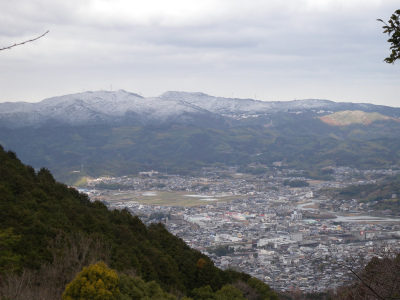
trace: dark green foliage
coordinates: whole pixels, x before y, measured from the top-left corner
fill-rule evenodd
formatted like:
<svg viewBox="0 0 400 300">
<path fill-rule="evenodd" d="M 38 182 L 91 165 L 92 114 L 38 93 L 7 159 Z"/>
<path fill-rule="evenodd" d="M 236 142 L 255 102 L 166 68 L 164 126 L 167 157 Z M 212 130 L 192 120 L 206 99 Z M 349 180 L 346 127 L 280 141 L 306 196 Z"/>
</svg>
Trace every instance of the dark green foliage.
<svg viewBox="0 0 400 300">
<path fill-rule="evenodd" d="M 250 278 L 247 282 L 247 284 L 251 287 L 258 293 L 261 295 L 261 299 L 267 300 L 265 299 L 274 300 L 278 300 L 278 297 L 276 293 L 272 292 L 269 286 L 260 280 L 256 278 Z"/>
<path fill-rule="evenodd" d="M 369 185 L 352 185 L 340 190 L 339 193 L 340 196 L 347 199 L 356 198 L 360 198 L 364 196 L 364 197 L 371 192 L 375 190 L 376 190 L 376 185 L 372 184 L 367 184 Z"/>
<path fill-rule="evenodd" d="M 194 289 L 191 293 L 191 297 L 195 300 L 244 300 L 246 299 L 243 295 L 242 291 L 239 289 L 231 285 L 224 285 L 222 288 L 215 292 L 213 292 L 212 288 L 208 285 L 203 287 Z"/>
<path fill-rule="evenodd" d="M 170 234 L 162 224 L 152 224 L 147 228 L 138 217 L 132 215 L 126 210 L 117 210 L 109 211 L 105 205 L 97 201 L 91 202 L 88 197 L 65 185 L 56 182 L 49 171 L 43 168 L 36 174 L 32 168 L 24 165 L 12 154 L 0 150 L 0 268 L 22 268 L 39 271 L 53 268 L 55 273 L 66 278 L 53 277 L 51 282 L 57 290 L 71 278 L 76 270 L 97 260 L 107 260 L 111 268 L 121 272 L 133 272 L 146 281 L 155 281 L 163 290 L 184 293 L 209 284 L 215 292 L 225 285 L 241 280 L 245 281 L 249 280 L 249 275 L 232 271 L 223 271 L 215 267 L 212 261 L 206 256 L 186 245 L 183 240 Z M 81 253 L 75 257 L 75 253 Z"/>
<path fill-rule="evenodd" d="M 241 173 L 246 173 L 256 175 L 263 174 L 267 172 L 269 170 L 265 168 L 255 167 L 251 167 L 243 166 L 237 170 Z"/>
<path fill-rule="evenodd" d="M 145 299 L 152 300 L 150 299 L 159 300 L 176 300 L 177 298 L 172 295 L 165 292 L 161 288 L 155 281 L 147 282 L 139 277 L 135 277 L 129 276 L 123 274 L 119 276 L 120 282 L 119 281 L 120 296 L 120 300 L 126 300 Z"/>
<path fill-rule="evenodd" d="M 163 173 L 168 166 L 168 174 L 188 174 L 191 170 L 205 166 L 240 165 L 243 171 L 258 174 L 265 172 L 267 168 L 261 167 L 247 168 L 248 164 L 271 166 L 273 162 L 281 161 L 291 167 L 306 169 L 319 174 L 309 174 L 317 179 L 329 180 L 331 174 L 321 174 L 323 169 L 330 166 L 346 166 L 362 168 L 386 167 L 400 163 L 399 153 L 400 149 L 400 123 L 393 120 L 377 121 L 368 125 L 356 124 L 341 127 L 328 125 L 310 115 L 305 114 L 299 119 L 292 114 L 273 115 L 273 126 L 267 128 L 259 125 L 215 129 L 206 128 L 166 126 L 162 127 L 141 127 L 129 126 L 119 127 L 103 126 L 42 128 L 4 129 L 0 130 L 0 143 L 16 151 L 23 161 L 37 167 L 47 166 L 56 177 L 69 184 L 75 184 L 82 176 L 124 175 L 135 174 L 141 171 L 157 170 Z"/>
<path fill-rule="evenodd" d="M 193 289 L 190 295 L 194 300 L 213 300 L 214 298 L 214 293 L 212 289 L 209 285 L 198 288 Z"/>
<path fill-rule="evenodd" d="M 291 177 L 302 177 L 317 180 L 331 181 L 335 179 L 331 176 L 334 172 L 332 168 L 323 168 L 325 169 L 317 170 L 303 171 L 300 173 L 291 173 L 286 176 Z"/>
<path fill-rule="evenodd" d="M 229 245 L 223 246 L 225 245 L 221 245 L 213 248 L 209 248 L 208 251 L 210 253 L 214 253 L 218 256 L 226 256 L 227 254 L 234 253 L 234 249 L 228 246 Z"/>
<path fill-rule="evenodd" d="M 241 300 L 245 299 L 252 300 L 279 300 L 278 295 L 270 290 L 269 286 L 260 280 L 252 278 L 247 281 L 247 283 L 241 280 L 232 285 L 225 285 L 221 288 L 214 292 L 211 286 L 207 285 L 200 288 L 196 288 L 191 291 L 190 296 L 192 298 L 195 300 L 230 300 L 234 299 Z"/>
<path fill-rule="evenodd" d="M 305 187 L 309 186 L 309 183 L 307 181 L 301 180 L 284 180 L 283 184 L 284 186 L 297 187 Z"/>
<path fill-rule="evenodd" d="M 238 289 L 231 285 L 224 285 L 222 288 L 215 293 L 215 300 L 244 300 L 247 298 L 244 298 L 243 293 Z"/>
<path fill-rule="evenodd" d="M 378 210 L 390 210 L 392 214 L 400 215 L 400 177 L 396 176 L 394 177 L 388 177 L 385 179 L 374 184 L 358 185 L 352 185 L 342 189 L 325 190 L 323 192 L 339 200 L 343 199 L 348 200 L 355 199 L 360 202 L 366 203 L 370 203 L 371 208 Z"/>
<path fill-rule="evenodd" d="M 5 229 L 0 229 L 0 274 L 7 271 L 12 271 L 17 270 L 20 266 L 21 260 L 21 256 L 15 253 L 15 249 L 19 242 L 21 238 L 20 236 L 14 234 L 12 228 Z"/>
<path fill-rule="evenodd" d="M 382 22 L 386 25 L 384 27 L 383 25 L 384 33 L 388 33 L 389 37 L 388 41 L 391 45 L 390 50 L 391 48 L 391 53 L 389 57 L 385 58 L 384 61 L 388 63 L 393 63 L 398 59 L 400 59 L 400 9 L 395 11 L 390 18 L 388 22 L 390 24 L 388 24 L 380 19 L 377 20 Z"/>
<path fill-rule="evenodd" d="M 108 184 L 104 182 L 97 183 L 95 187 L 100 189 L 117 190 L 125 190 L 134 189 L 132 188 L 134 187 L 121 184 L 115 183 Z"/>
</svg>

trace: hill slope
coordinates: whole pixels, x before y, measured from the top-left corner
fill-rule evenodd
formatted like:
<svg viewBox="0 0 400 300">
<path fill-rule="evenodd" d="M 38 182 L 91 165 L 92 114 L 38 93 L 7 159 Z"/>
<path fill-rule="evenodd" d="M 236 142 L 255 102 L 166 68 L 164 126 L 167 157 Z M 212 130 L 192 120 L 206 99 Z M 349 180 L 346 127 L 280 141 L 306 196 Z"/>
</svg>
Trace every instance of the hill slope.
<svg viewBox="0 0 400 300">
<path fill-rule="evenodd" d="M 220 127 L 224 120 L 219 116 L 194 105 L 178 100 L 171 100 L 160 98 L 144 98 L 136 94 L 130 93 L 121 90 L 116 92 L 99 91 L 68 95 L 50 98 L 37 103 L 0 103 L 0 127 L 10 128 L 64 126 L 119 125 L 158 125 L 168 123 L 201 125 L 205 122 Z"/>
<path fill-rule="evenodd" d="M 5 272 L 18 271 L 15 280 L 27 289 L 32 288 L 31 284 L 49 292 L 53 299 L 60 297 L 60 293 L 82 267 L 92 262 L 102 260 L 120 272 L 141 276 L 146 281 L 154 280 L 166 291 L 181 294 L 190 293 L 193 289 L 210 285 L 215 292 L 225 284 L 240 280 L 247 281 L 251 278 L 247 275 L 231 271 L 223 271 L 215 267 L 208 257 L 190 248 L 180 239 L 172 235 L 159 223 L 146 227 L 138 218 L 133 216 L 127 211 L 108 210 L 106 206 L 99 202 L 90 202 L 88 198 L 75 190 L 55 181 L 48 169 L 42 169 L 37 173 L 29 166 L 25 166 L 19 161 L 14 152 L 6 152 L 0 147 L 0 275 Z M 0 281 L 0 285 L 9 284 L 9 281 Z M 27 281 L 24 274 L 31 274 Z M 200 260 L 202 267 L 197 267 Z"/>
<path fill-rule="evenodd" d="M 122 90 L 117 92 L 88 92 L 51 98 L 38 103 L 0 103 L 0 143 L 7 149 L 13 149 L 24 162 L 36 168 L 48 167 L 58 179 L 73 184 L 78 174 L 71 172 L 84 169 L 83 175 L 96 176 L 106 175 L 128 175 L 152 169 L 162 171 L 167 166 L 171 172 L 186 173 L 203 166 L 218 165 L 244 165 L 255 163 L 270 165 L 276 161 L 281 161 L 291 167 L 305 169 L 332 165 L 365 168 L 387 167 L 400 164 L 400 124 L 397 119 L 400 115 L 400 109 L 369 104 L 340 103 L 324 100 L 301 100 L 285 102 L 272 101 L 266 102 L 249 99 L 232 99 L 209 96 L 201 93 L 167 92 L 157 98 L 145 98 Z M 343 126 L 333 126 L 329 124 L 343 124 Z"/>
<path fill-rule="evenodd" d="M 50 98 L 37 103 L 0 103 L 0 128 L 11 128 L 61 126 L 125 125 L 148 126 L 168 125 L 175 124 L 214 127 L 234 126 L 238 118 L 256 117 L 258 125 L 265 125 L 265 119 L 257 117 L 261 116 L 270 117 L 275 114 L 287 113 L 308 116 L 311 112 L 314 116 L 346 110 L 361 110 L 367 112 L 376 112 L 396 118 L 400 116 L 400 108 L 394 108 L 369 104 L 341 103 L 325 100 L 265 101 L 259 101 L 251 99 L 238 99 L 215 97 L 201 93 L 167 92 L 158 97 L 147 98 L 121 90 L 114 92 L 104 91 L 88 92 L 67 95 Z"/>
</svg>

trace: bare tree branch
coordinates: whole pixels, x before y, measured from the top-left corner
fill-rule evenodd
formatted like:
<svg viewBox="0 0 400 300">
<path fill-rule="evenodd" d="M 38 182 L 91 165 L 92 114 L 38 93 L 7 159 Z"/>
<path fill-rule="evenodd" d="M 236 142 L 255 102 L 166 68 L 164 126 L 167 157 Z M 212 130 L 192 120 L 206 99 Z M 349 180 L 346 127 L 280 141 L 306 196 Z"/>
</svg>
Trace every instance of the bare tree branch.
<svg viewBox="0 0 400 300">
<path fill-rule="evenodd" d="M 397 249 L 392 247 L 388 244 L 383 244 L 373 248 L 374 256 L 366 265 L 362 262 L 362 256 L 358 256 L 352 257 L 344 263 L 340 263 L 335 260 L 334 263 L 346 269 L 351 273 L 352 273 L 356 280 L 352 285 L 343 287 L 339 294 L 335 299 L 369 300 L 381 300 L 400 299 L 400 255 Z"/>
<path fill-rule="evenodd" d="M 29 40 L 19 43 L 17 43 L 13 45 L 6 47 L 0 49 L 0 51 L 8 49 L 11 49 L 13 47 L 25 44 L 26 43 L 31 42 L 37 40 L 47 34 L 50 31 L 46 31 L 45 33 L 38 37 L 33 39 Z"/>
<path fill-rule="evenodd" d="M 386 298 L 381 297 L 370 285 L 366 283 L 360 275 L 356 272 L 351 267 L 343 265 L 346 268 L 352 273 L 361 281 L 363 285 L 369 289 L 378 299 L 384 300 Z"/>
</svg>

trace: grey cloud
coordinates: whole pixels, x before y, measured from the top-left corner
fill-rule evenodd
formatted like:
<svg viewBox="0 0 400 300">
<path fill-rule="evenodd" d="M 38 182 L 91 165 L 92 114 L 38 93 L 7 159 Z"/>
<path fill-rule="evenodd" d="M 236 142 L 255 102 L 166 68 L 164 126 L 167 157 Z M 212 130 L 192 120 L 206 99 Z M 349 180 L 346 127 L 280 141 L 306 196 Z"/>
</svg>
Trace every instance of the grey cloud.
<svg viewBox="0 0 400 300">
<path fill-rule="evenodd" d="M 254 9 L 249 2 L 241 8 L 245 1 L 214 1 L 220 3 L 215 12 L 206 12 L 192 21 L 187 18 L 168 24 L 172 17 L 156 14 L 145 22 L 117 16 L 97 15 L 88 11 L 92 2 L 72 0 L 63 2 L 43 0 L 25 1 L 0 1 L 0 9 L 6 17 L 0 20 L 0 45 L 41 34 L 45 30 L 51 30 L 47 37 L 27 47 L 0 55 L 0 63 L 9 76 L 3 82 L 17 81 L 35 69 L 49 82 L 60 78 L 57 87 L 80 85 L 96 86 L 95 82 L 124 82 L 135 81 L 144 86 L 159 85 L 153 89 L 164 87 L 166 81 L 173 87 L 182 85 L 178 90 L 195 89 L 196 81 L 206 92 L 215 90 L 217 95 L 228 89 L 230 83 L 246 90 L 263 90 L 266 96 L 271 89 L 266 88 L 265 82 L 273 82 L 277 88 L 285 89 L 284 83 L 299 86 L 299 82 L 312 85 L 309 80 L 318 81 L 320 88 L 331 85 L 332 79 L 342 83 L 344 77 L 348 82 L 354 78 L 378 78 L 375 84 L 368 83 L 370 88 L 381 89 L 382 82 L 393 76 L 393 68 L 389 71 L 382 61 L 389 48 L 377 18 L 387 19 L 398 6 L 398 1 L 387 0 L 383 3 L 366 1 L 358 9 L 351 9 L 340 1 L 330 1 L 336 5 L 315 10 L 305 6 L 307 1 L 286 1 L 284 6 L 278 2 L 271 6 L 265 1 L 254 1 Z M 350 93 L 351 83 L 343 88 L 343 93 Z M 325 98 L 332 98 L 333 93 L 327 92 Z M 30 84 L 27 79 L 24 83 L 28 91 Z M 356 84 L 351 94 L 356 94 Z M 222 87 L 218 94 L 218 84 Z"/>
</svg>

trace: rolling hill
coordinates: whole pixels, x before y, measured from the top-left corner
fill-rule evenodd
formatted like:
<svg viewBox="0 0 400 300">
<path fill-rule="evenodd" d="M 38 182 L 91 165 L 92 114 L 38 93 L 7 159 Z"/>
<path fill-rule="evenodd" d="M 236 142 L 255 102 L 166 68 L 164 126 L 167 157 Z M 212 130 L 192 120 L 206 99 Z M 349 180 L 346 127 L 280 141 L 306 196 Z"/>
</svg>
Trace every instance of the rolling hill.
<svg viewBox="0 0 400 300">
<path fill-rule="evenodd" d="M 225 286 L 241 281 L 247 289 L 257 293 L 256 284 L 263 289 L 264 297 L 259 293 L 259 299 L 277 299 L 276 294 L 269 291 L 269 286 L 246 274 L 231 270 L 223 271 L 215 267 L 211 259 L 186 245 L 184 241 L 168 232 L 161 223 L 146 227 L 137 216 L 133 216 L 126 210 L 110 210 L 100 201 L 91 202 L 86 195 L 55 181 L 49 170 L 42 168 L 37 172 L 30 166 L 23 165 L 13 151 L 5 151 L 0 146 L 0 299 L 60 299 L 65 287 L 84 266 L 102 261 L 118 272 L 121 278 L 125 278 L 125 283 L 121 282 L 120 290 L 127 294 L 120 298 L 109 297 L 106 299 L 164 299 L 175 300 L 189 294 L 195 300 L 203 298 L 196 297 L 196 289 L 206 289 L 212 294 Z M 229 286 L 237 292 L 242 295 L 241 291 Z M 152 287 L 157 293 L 148 291 Z"/>
<path fill-rule="evenodd" d="M 270 165 L 276 161 L 282 161 L 290 167 L 307 169 L 324 167 L 329 165 L 348 166 L 363 168 L 380 168 L 400 164 L 400 124 L 398 120 L 400 108 L 389 107 L 369 104 L 341 103 L 325 100 L 301 100 L 284 102 L 272 101 L 266 102 L 249 99 L 234 99 L 215 97 L 200 93 L 167 92 L 158 97 L 146 98 L 121 90 L 116 92 L 100 91 L 61 96 L 47 99 L 37 103 L 0 103 L 0 145 L 16 152 L 22 161 L 36 168 L 46 167 L 53 171 L 57 179 L 71 183 L 71 172 L 84 169 L 83 173 L 91 176 L 132 174 L 147 170 L 164 170 L 166 165 L 171 172 L 186 173 L 203 166 L 246 165 L 250 163 L 259 163 Z"/>
</svg>

